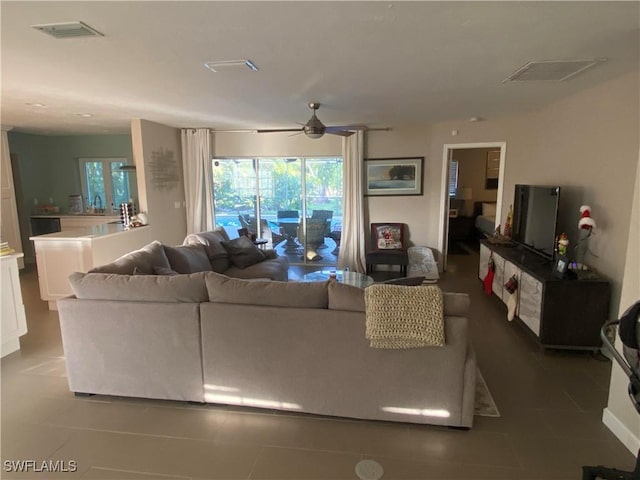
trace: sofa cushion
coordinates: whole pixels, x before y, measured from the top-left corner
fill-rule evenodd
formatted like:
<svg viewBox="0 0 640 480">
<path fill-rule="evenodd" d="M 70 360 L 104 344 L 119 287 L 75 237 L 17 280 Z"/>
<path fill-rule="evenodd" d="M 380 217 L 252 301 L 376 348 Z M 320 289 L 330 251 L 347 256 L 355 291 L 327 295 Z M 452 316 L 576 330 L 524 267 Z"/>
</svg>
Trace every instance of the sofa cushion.
<svg viewBox="0 0 640 480">
<path fill-rule="evenodd" d="M 268 259 L 258 263 L 242 269 L 234 266 L 232 266 L 224 272 L 224 275 L 231 277 L 245 279 L 252 279 L 261 278 L 287 282 L 288 278 L 288 267 L 289 263 L 286 256 L 276 256 L 276 258 Z"/>
<path fill-rule="evenodd" d="M 265 256 L 259 248 L 246 236 L 242 236 L 232 240 L 220 242 L 227 251 L 232 264 L 237 267 L 242 269 L 265 260 Z"/>
<path fill-rule="evenodd" d="M 233 278 L 213 272 L 206 272 L 205 280 L 210 302 L 266 306 L 309 308 L 328 308 L 328 299 L 327 282 L 287 282 L 256 280 L 249 280 Z"/>
<path fill-rule="evenodd" d="M 160 267 L 155 267 L 153 268 L 155 276 L 156 275 L 166 275 L 170 276 L 179 275 L 179 273 L 175 271 L 170 268 Z"/>
<path fill-rule="evenodd" d="M 469 295 L 465 293 L 443 292 L 443 300 L 444 316 L 453 316 L 466 317 L 470 306 L 470 300 Z"/>
<path fill-rule="evenodd" d="M 184 240 L 183 245 L 202 244 L 204 247 L 210 262 L 212 270 L 219 273 L 225 272 L 231 265 L 228 253 L 220 242 L 229 240 L 228 236 L 223 228 L 219 227 L 212 231 L 190 234 Z"/>
<path fill-rule="evenodd" d="M 158 267 L 171 268 L 162 244 L 158 241 L 153 242 L 138 250 L 131 252 L 120 257 L 111 263 L 93 268 L 88 272 L 93 273 L 108 273 L 126 275 L 132 275 L 136 266 L 139 273 L 150 274 L 154 274 L 154 267 Z"/>
<path fill-rule="evenodd" d="M 361 312 L 365 312 L 364 289 L 335 281 L 329 281 L 328 286 L 328 308 L 332 310 L 340 310 Z"/>
<path fill-rule="evenodd" d="M 205 272 L 196 273 L 188 275 L 177 275 L 173 276 L 163 275 L 125 275 L 101 273 L 81 273 L 75 272 L 68 277 L 75 296 L 80 299 L 155 302 L 207 302 L 208 294 L 204 279 Z"/>
<path fill-rule="evenodd" d="M 195 273 L 205 271 L 211 271 L 211 264 L 207 255 L 204 245 L 193 244 L 174 247 L 164 245 L 164 250 L 172 270 L 182 274 Z"/>
</svg>

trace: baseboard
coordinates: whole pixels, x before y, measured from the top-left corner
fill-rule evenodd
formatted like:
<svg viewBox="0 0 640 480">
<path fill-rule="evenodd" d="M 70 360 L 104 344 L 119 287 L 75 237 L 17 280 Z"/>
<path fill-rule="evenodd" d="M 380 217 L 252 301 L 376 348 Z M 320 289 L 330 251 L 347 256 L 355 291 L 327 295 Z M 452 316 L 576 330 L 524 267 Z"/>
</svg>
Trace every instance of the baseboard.
<svg viewBox="0 0 640 480">
<path fill-rule="evenodd" d="M 634 456 L 637 455 L 640 448 L 640 439 L 633 433 L 606 407 L 603 411 L 602 421 L 612 432 L 629 450 Z"/>
</svg>

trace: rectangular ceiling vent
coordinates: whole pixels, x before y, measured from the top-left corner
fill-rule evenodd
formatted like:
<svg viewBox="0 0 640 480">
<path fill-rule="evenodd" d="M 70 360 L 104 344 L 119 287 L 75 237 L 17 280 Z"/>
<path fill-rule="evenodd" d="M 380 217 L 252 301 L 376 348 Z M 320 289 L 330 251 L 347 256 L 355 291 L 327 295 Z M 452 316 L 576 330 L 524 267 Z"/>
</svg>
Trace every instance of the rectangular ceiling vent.
<svg viewBox="0 0 640 480">
<path fill-rule="evenodd" d="M 569 79 L 591 67 L 603 61 L 603 59 L 590 59 L 588 60 L 550 61 L 540 61 L 527 63 L 503 81 L 503 83 L 508 82 L 550 81 L 564 81 Z"/>
<path fill-rule="evenodd" d="M 205 67 L 216 73 L 223 72 L 237 71 L 241 70 L 243 71 L 247 69 L 251 71 L 258 71 L 258 68 L 252 61 L 245 59 L 241 60 L 218 61 L 210 62 L 205 62 Z"/>
<path fill-rule="evenodd" d="M 73 22 L 49 24 L 34 25 L 31 27 L 42 32 L 50 35 L 58 39 L 72 38 L 90 36 L 104 36 L 103 34 L 82 22 Z"/>
</svg>

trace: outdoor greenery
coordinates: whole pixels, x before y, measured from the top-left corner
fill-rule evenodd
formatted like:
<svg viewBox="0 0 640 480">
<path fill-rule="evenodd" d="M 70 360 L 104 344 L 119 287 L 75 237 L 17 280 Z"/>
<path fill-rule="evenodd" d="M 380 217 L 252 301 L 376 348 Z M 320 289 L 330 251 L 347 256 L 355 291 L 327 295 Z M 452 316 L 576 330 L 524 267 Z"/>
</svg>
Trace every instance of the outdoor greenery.
<svg viewBox="0 0 640 480">
<path fill-rule="evenodd" d="M 129 181 L 127 174 L 118 168 L 125 163 L 121 161 L 115 162 L 97 160 L 83 162 L 85 180 L 87 188 L 86 197 L 87 204 L 107 210 L 111 207 L 111 202 L 116 208 L 120 203 L 127 202 L 130 196 Z M 101 200 L 98 202 L 98 196 Z"/>
<path fill-rule="evenodd" d="M 308 217 L 314 209 L 334 210 L 334 217 L 342 217 L 342 158 L 303 159 L 273 158 L 261 159 L 234 159 L 214 160 L 213 167 L 215 211 L 218 224 L 235 224 L 238 215 L 256 215 L 256 180 L 258 171 L 261 217 L 271 220 L 276 220 L 278 210 L 298 210 L 302 216 L 303 207 L 302 203 L 303 179 L 302 170 L 304 162 L 304 179 L 306 183 L 306 209 Z"/>
</svg>

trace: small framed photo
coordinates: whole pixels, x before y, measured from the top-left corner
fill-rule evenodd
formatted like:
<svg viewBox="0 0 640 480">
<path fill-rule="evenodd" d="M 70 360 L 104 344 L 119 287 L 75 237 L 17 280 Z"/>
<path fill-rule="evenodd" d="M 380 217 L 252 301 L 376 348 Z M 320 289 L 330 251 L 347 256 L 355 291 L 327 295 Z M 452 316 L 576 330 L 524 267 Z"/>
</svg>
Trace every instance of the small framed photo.
<svg viewBox="0 0 640 480">
<path fill-rule="evenodd" d="M 569 265 L 569 261 L 566 256 L 558 255 L 555 260 L 553 268 L 553 273 L 556 277 L 560 278 L 564 278 L 566 274 Z"/>
</svg>

